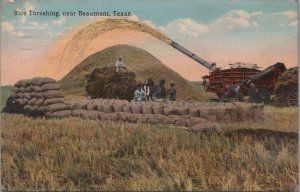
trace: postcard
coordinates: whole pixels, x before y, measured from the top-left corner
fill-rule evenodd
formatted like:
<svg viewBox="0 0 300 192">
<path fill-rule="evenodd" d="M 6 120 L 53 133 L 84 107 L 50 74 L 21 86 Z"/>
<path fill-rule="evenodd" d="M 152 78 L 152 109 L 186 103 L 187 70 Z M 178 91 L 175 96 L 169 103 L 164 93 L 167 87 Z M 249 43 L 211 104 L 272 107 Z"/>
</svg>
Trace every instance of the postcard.
<svg viewBox="0 0 300 192">
<path fill-rule="evenodd" d="M 88 0 L 84 1 L 76 0 L 63 1 L 57 0 L 2 0 L 1 8 L 1 190 L 6 191 L 198 191 L 298 191 L 298 147 L 298 2 L 293 0 L 220 0 L 216 1 L 200 0 L 148 0 Z"/>
</svg>

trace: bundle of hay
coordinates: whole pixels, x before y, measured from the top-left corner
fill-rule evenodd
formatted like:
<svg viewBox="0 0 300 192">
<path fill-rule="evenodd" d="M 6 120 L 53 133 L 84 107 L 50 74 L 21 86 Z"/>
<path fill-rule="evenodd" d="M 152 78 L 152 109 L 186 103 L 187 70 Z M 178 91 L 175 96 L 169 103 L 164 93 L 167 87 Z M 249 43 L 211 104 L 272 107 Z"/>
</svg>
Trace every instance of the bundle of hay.
<svg viewBox="0 0 300 192">
<path fill-rule="evenodd" d="M 64 99 L 64 98 L 60 91 L 61 85 L 57 84 L 55 80 L 47 77 L 37 77 L 32 79 L 21 80 L 16 83 L 13 88 L 10 96 L 7 101 L 3 112 L 12 113 L 21 113 L 25 115 L 32 116 L 50 116 L 54 113 L 61 111 L 68 110 L 69 106 Z"/>
<path fill-rule="evenodd" d="M 131 72 L 124 68 L 117 72 L 114 67 L 106 67 L 102 68 L 97 68 L 89 74 L 85 76 L 87 81 L 86 90 L 87 94 L 93 98 L 114 98 L 119 99 L 132 100 L 134 92 L 137 86 L 136 75 L 135 73 Z"/>
<path fill-rule="evenodd" d="M 281 104 L 286 104 L 287 98 L 291 91 L 297 93 L 298 83 L 298 67 L 294 67 L 286 71 L 280 76 L 279 77 L 276 82 L 274 92 L 278 97 L 280 105 Z"/>
</svg>

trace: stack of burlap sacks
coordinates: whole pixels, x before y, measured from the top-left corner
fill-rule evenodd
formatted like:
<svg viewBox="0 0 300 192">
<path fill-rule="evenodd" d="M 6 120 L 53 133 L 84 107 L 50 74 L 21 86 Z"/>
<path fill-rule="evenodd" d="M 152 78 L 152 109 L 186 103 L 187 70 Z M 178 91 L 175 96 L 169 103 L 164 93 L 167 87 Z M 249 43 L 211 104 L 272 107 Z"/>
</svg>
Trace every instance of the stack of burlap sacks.
<svg viewBox="0 0 300 192">
<path fill-rule="evenodd" d="M 202 102 L 177 102 L 176 104 L 169 102 L 129 102 L 125 100 L 92 99 L 94 100 L 88 100 L 71 103 L 72 116 L 90 119 L 107 120 L 116 121 L 118 120 L 141 123 L 165 123 L 188 127 L 196 130 L 210 128 L 217 128 L 219 123 L 226 123 L 244 121 L 255 121 L 262 120 L 264 116 L 264 106 L 260 104 L 242 103 L 224 103 Z M 62 117 L 61 115 L 56 117 Z"/>
<path fill-rule="evenodd" d="M 174 103 L 168 102 L 130 102 L 126 100 L 106 99 L 93 99 L 67 102 L 64 98 L 60 91 L 61 86 L 53 79 L 49 78 L 43 78 L 40 77 L 31 79 L 18 81 L 15 85 L 3 111 L 5 112 L 20 113 L 31 116 L 45 116 L 49 118 L 53 118 L 78 117 L 88 119 L 118 121 L 124 121 L 136 123 L 146 123 L 157 124 L 159 123 L 177 125 L 195 130 L 202 130 L 214 128 L 218 129 L 219 123 L 225 123 L 245 121 L 255 121 L 262 120 L 264 116 L 264 105 L 260 104 L 246 103 L 227 103 L 205 102 L 178 102 Z"/>
<path fill-rule="evenodd" d="M 70 112 L 69 107 L 60 91 L 61 86 L 53 79 L 45 77 L 46 78 L 40 77 L 36 77 L 36 78 L 24 80 L 21 80 L 16 83 L 12 89 L 12 93 L 8 99 L 5 107 L 3 111 L 6 112 L 17 113 L 21 113 L 30 116 L 56 116 L 56 113 L 68 115 L 71 115 L 71 110 Z"/>
<path fill-rule="evenodd" d="M 125 100 L 93 99 L 91 100 L 86 100 L 78 102 L 74 102 L 71 104 L 72 114 L 74 116 L 79 113 L 81 114 L 87 114 L 91 111 L 96 111 L 106 113 L 115 113 L 117 112 L 137 114 L 148 114 L 170 116 L 182 116 L 201 117 L 208 120 L 212 122 L 226 123 L 244 121 L 256 121 L 264 119 L 264 104 L 244 103 L 239 102 L 231 103 L 205 102 L 178 102 L 174 103 L 168 102 L 129 102 Z"/>
</svg>

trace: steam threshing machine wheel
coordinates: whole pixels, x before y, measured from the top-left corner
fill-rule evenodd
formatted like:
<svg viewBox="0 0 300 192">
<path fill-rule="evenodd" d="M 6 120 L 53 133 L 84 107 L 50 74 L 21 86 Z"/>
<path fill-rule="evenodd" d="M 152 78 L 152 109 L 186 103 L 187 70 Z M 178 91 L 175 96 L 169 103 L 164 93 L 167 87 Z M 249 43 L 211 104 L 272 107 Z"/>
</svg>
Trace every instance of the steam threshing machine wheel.
<svg viewBox="0 0 300 192">
<path fill-rule="evenodd" d="M 297 107 L 298 105 L 298 95 L 297 90 L 293 90 L 289 92 L 287 98 L 287 104 L 291 107 Z"/>
</svg>

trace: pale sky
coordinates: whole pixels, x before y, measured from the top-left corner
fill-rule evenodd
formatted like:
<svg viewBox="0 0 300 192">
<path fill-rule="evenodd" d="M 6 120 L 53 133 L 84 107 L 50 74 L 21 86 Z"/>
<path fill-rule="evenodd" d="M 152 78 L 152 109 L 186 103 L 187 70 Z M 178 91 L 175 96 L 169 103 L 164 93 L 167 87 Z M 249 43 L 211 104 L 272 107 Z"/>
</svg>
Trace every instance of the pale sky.
<svg viewBox="0 0 300 192">
<path fill-rule="evenodd" d="M 204 59 L 213 62 L 225 69 L 229 63 L 238 62 L 255 63 L 264 68 L 277 62 L 284 62 L 287 67 L 297 66 L 297 48 L 298 14 L 297 3 L 292 0 L 191 0 L 167 0 L 163 1 L 159 0 L 148 1 L 144 0 L 87 0 L 83 1 L 75 0 L 62 1 L 58 0 L 45 1 L 37 0 L 6 0 L 6 5 L 1 4 L 1 85 L 12 84 L 22 78 L 30 78 L 37 75 L 34 71 L 40 63 L 37 63 L 51 45 L 55 44 L 58 39 L 79 24 L 89 21 L 94 18 L 89 17 L 22 16 L 15 16 L 13 11 L 27 11 L 31 10 L 40 11 L 96 11 L 129 11 L 134 15 L 125 18 L 145 23 L 154 28 L 159 30 L 167 36 L 189 49 Z M 157 41 L 146 36 L 142 39 L 141 34 L 137 34 L 143 41 L 139 39 L 127 39 L 125 34 L 121 39 L 108 34 L 104 37 L 98 37 L 98 45 L 93 47 L 92 51 L 99 51 L 108 46 L 123 43 L 129 44 L 144 48 L 188 80 L 201 80 L 202 75 L 207 74 L 208 70 L 195 62 Z M 113 38 L 114 41 L 101 45 L 101 38 Z"/>
</svg>

